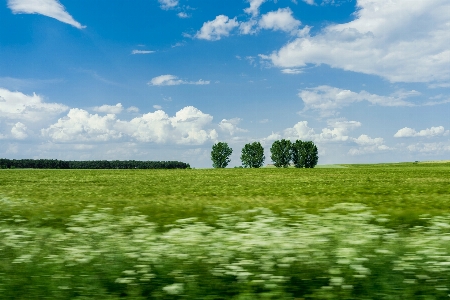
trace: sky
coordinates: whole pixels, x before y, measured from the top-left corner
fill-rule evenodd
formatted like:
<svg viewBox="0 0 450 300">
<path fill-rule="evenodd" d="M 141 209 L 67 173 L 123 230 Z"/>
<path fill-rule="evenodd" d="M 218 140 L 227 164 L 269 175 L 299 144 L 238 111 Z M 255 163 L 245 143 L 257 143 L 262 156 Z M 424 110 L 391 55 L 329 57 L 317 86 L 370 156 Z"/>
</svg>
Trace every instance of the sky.
<svg viewBox="0 0 450 300">
<path fill-rule="evenodd" d="M 211 168 L 210 151 L 214 143 L 226 141 L 233 150 L 230 167 L 239 166 L 241 150 L 245 144 L 257 141 L 265 148 L 266 164 L 271 163 L 269 148 L 276 139 L 312 140 L 319 148 L 319 164 L 400 162 L 450 159 L 450 2 L 445 0 L 134 0 L 0 0 L 0 158 L 44 158 L 70 160 L 173 160 L 185 162 L 196 168 Z"/>
</svg>

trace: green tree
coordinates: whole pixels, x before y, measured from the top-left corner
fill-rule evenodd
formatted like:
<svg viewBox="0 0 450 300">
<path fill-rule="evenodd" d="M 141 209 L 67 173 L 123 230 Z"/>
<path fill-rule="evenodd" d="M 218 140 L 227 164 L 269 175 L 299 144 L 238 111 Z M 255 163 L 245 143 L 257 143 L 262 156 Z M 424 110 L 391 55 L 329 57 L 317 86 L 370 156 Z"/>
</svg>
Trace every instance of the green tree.
<svg viewBox="0 0 450 300">
<path fill-rule="evenodd" d="M 241 156 L 240 158 L 244 167 L 253 168 L 259 168 L 263 165 L 265 158 L 264 153 L 264 149 L 261 144 L 260 142 L 252 142 L 254 143 L 249 143 L 245 145 L 241 152 Z"/>
<path fill-rule="evenodd" d="M 296 140 L 291 146 L 291 153 L 292 161 L 295 167 L 298 168 L 304 168 L 305 166 L 305 159 L 306 155 L 305 151 L 304 142 L 300 140 Z"/>
<path fill-rule="evenodd" d="M 274 163 L 275 167 L 283 167 L 285 168 L 289 166 L 291 159 L 291 143 L 289 140 L 281 139 L 283 140 L 278 140 L 273 143 L 271 149 L 270 148 L 271 154 L 271 158 Z"/>
<path fill-rule="evenodd" d="M 304 146 L 305 152 L 304 164 L 305 168 L 313 168 L 317 165 L 318 161 L 318 150 L 315 144 L 311 141 L 305 141 L 307 142 L 303 142 Z"/>
<path fill-rule="evenodd" d="M 296 168 L 313 168 L 317 165 L 318 159 L 318 151 L 316 145 L 311 141 L 306 141 L 296 140 L 292 145 L 291 150 L 292 160 Z"/>
<path fill-rule="evenodd" d="M 228 164 L 230 162 L 230 158 L 229 158 L 232 153 L 232 149 L 229 147 L 227 143 L 223 142 L 218 142 L 212 146 L 211 157 L 211 159 L 213 163 L 213 167 L 216 168 L 225 168 Z"/>
</svg>

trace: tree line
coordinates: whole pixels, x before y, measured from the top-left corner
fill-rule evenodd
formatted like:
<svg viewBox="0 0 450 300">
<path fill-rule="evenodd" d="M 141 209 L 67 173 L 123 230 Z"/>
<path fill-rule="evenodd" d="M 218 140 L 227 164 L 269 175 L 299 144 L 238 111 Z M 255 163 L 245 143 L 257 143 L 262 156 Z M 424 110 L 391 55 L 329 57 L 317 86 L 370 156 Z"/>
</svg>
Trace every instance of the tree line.
<svg viewBox="0 0 450 300">
<path fill-rule="evenodd" d="M 7 168 L 22 168 L 45 169 L 185 169 L 190 168 L 190 165 L 186 163 L 175 161 L 137 161 L 133 160 L 123 161 L 116 160 L 110 161 L 104 160 L 82 161 L 68 161 L 52 159 L 0 159 L 0 168 L 4 169 Z"/>
<path fill-rule="evenodd" d="M 318 150 L 316 145 L 311 141 L 306 141 L 296 140 L 294 143 L 289 140 L 283 139 L 281 140 L 274 141 L 270 149 L 271 157 L 275 167 L 281 167 L 285 168 L 291 165 L 291 163 L 297 168 L 314 168 L 318 162 Z M 242 149 L 240 159 L 244 168 L 257 168 L 262 167 L 265 159 L 264 150 L 260 142 L 247 143 Z M 218 142 L 212 146 L 211 157 L 214 168 L 225 168 L 231 160 L 230 157 L 233 151 L 226 142 Z"/>
</svg>

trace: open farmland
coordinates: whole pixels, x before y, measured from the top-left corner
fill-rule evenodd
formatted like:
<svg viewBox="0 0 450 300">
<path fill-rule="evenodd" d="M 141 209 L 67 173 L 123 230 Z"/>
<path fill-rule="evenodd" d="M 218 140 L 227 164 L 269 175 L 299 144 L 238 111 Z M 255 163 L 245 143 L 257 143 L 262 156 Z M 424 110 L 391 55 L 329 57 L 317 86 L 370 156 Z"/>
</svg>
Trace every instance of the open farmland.
<svg viewBox="0 0 450 300">
<path fill-rule="evenodd" d="M 113 299 L 123 298 L 138 299 L 415 299 L 447 299 L 450 286 L 450 163 L 404 163 L 375 165 L 348 165 L 343 168 L 290 169 L 148 170 L 0 170 L 0 291 L 5 299 L 47 298 L 52 299 L 90 298 Z"/>
<path fill-rule="evenodd" d="M 390 214 L 401 223 L 413 221 L 421 214 L 439 214 L 450 211 L 450 163 L 402 163 L 404 164 L 350 165 L 346 168 L 286 169 L 267 168 L 259 169 L 215 169 L 193 170 L 0 170 L 0 194 L 3 198 L 3 204 L 0 212 L 3 218 L 19 214 L 31 222 L 41 223 L 43 218 L 50 222 L 65 224 L 65 218 L 79 212 L 89 205 L 111 208 L 115 212 L 120 212 L 126 207 L 130 207 L 150 217 L 154 223 L 169 223 L 177 219 L 189 217 L 207 217 L 208 209 L 212 207 L 221 207 L 233 211 L 259 207 L 263 207 L 278 211 L 288 208 L 302 208 L 309 212 L 315 212 L 319 209 L 327 208 L 338 203 L 361 203 L 369 206 L 378 212 Z"/>
</svg>

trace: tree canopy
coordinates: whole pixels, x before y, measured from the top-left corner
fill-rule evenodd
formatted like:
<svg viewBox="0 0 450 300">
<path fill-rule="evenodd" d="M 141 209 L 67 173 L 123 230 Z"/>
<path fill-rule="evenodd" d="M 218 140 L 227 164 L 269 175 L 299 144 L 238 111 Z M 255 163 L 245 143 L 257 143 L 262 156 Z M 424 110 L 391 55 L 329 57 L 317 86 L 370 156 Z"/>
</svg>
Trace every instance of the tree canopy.
<svg viewBox="0 0 450 300">
<path fill-rule="evenodd" d="M 291 157 L 291 143 L 289 140 L 283 139 L 282 140 L 278 140 L 273 143 L 271 149 L 270 148 L 271 154 L 271 158 L 274 163 L 275 167 L 282 167 L 286 168 L 290 165 Z"/>
<path fill-rule="evenodd" d="M 223 142 L 218 142 L 212 146 L 211 157 L 211 159 L 213 163 L 213 167 L 216 168 L 225 168 L 228 164 L 230 161 L 230 157 L 232 153 L 233 150 L 229 147 L 227 143 Z"/>
<path fill-rule="evenodd" d="M 254 143 L 249 143 L 245 145 L 241 152 L 241 158 L 242 164 L 244 167 L 251 168 L 259 168 L 263 165 L 265 158 L 264 153 L 264 149 L 261 144 L 260 142 L 252 142 Z"/>
</svg>

